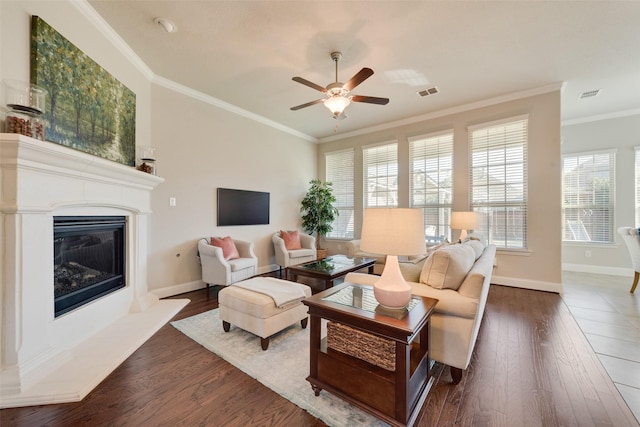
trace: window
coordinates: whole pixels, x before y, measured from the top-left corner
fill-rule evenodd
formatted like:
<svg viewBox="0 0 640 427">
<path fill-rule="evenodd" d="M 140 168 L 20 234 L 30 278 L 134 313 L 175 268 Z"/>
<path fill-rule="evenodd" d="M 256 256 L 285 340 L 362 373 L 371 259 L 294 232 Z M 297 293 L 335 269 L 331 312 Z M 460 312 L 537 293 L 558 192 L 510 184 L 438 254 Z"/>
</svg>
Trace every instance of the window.
<svg viewBox="0 0 640 427">
<path fill-rule="evenodd" d="M 636 213 L 635 217 L 636 227 L 640 227 L 640 146 L 635 147 L 635 199 Z"/>
<path fill-rule="evenodd" d="M 563 195 L 563 240 L 574 242 L 613 243 L 614 239 L 614 199 L 615 151 L 603 151 L 565 155 L 562 159 Z"/>
<path fill-rule="evenodd" d="M 332 182 L 333 193 L 336 199 L 334 205 L 337 209 L 339 214 L 332 224 L 333 230 L 327 234 L 327 238 L 342 239 L 354 239 L 354 151 L 351 149 L 342 151 L 330 153 L 326 153 L 325 157 L 326 167 L 326 181 Z"/>
<path fill-rule="evenodd" d="M 453 185 L 453 135 L 452 130 L 442 134 L 435 134 L 409 138 L 410 174 L 410 206 L 416 208 L 422 208 L 425 228 L 425 237 L 428 243 L 437 243 L 451 238 L 449 225 L 452 205 Z"/>
<path fill-rule="evenodd" d="M 495 244 L 498 248 L 513 249 L 523 249 L 527 247 L 527 161 L 528 117 L 522 116 L 502 121 L 469 127 L 470 162 L 471 172 L 471 209 L 479 213 L 479 228 L 487 237 L 489 242 Z"/>
<path fill-rule="evenodd" d="M 398 203 L 397 179 L 398 175 L 397 148 L 397 142 L 380 145 L 363 147 L 364 194 L 364 208 L 379 207 L 396 207 Z"/>
</svg>

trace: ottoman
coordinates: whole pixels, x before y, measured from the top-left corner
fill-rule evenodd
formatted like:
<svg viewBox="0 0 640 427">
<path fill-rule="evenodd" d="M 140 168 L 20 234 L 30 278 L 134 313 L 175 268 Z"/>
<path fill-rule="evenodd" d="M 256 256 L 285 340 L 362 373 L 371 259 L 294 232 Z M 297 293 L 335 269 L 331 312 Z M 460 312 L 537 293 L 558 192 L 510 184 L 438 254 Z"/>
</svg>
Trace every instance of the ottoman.
<svg viewBox="0 0 640 427">
<path fill-rule="evenodd" d="M 225 332 L 229 332 L 231 324 L 261 337 L 261 345 L 263 350 L 267 350 L 269 343 L 269 337 L 299 321 L 303 329 L 307 327 L 308 318 L 307 313 L 308 307 L 301 303 L 302 298 L 282 304 L 282 300 L 277 306 L 274 297 L 268 295 L 265 290 L 283 291 L 291 293 L 298 293 L 305 298 L 311 296 L 311 288 L 306 285 L 269 277 L 257 277 L 229 285 L 221 290 L 218 295 L 219 305 L 219 316 L 222 321 Z"/>
</svg>

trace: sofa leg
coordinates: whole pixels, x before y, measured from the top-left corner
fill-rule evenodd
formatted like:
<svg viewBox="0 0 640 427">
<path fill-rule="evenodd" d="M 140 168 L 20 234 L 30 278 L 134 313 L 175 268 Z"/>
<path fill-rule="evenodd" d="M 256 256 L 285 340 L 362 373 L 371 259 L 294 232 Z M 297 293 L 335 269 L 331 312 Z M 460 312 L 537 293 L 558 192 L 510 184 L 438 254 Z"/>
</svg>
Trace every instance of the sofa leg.
<svg viewBox="0 0 640 427">
<path fill-rule="evenodd" d="M 463 370 L 459 368 L 451 367 L 450 368 L 452 379 L 452 384 L 456 385 L 461 381 L 462 375 Z"/>
</svg>

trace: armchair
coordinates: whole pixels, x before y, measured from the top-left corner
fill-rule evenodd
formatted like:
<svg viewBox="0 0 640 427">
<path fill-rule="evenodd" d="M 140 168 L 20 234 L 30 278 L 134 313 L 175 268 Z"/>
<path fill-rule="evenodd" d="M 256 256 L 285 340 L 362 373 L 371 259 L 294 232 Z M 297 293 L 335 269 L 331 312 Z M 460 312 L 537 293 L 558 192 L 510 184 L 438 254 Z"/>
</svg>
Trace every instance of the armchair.
<svg viewBox="0 0 640 427">
<path fill-rule="evenodd" d="M 291 265 L 295 265 L 316 260 L 316 249 L 315 247 L 316 241 L 315 237 L 299 232 L 299 234 L 301 249 L 294 249 L 290 250 L 286 248 L 285 242 L 280 235 L 280 232 L 276 232 L 272 237 L 275 252 L 276 262 L 281 268 L 285 268 Z"/>
<path fill-rule="evenodd" d="M 255 275 L 257 271 L 258 259 L 254 252 L 254 243 L 232 239 L 238 251 L 240 258 L 225 260 L 222 248 L 211 245 L 209 239 L 205 238 L 199 240 L 198 245 L 198 254 L 202 269 L 202 280 L 209 286 L 210 284 L 226 286 L 239 281 L 247 279 Z"/>
<path fill-rule="evenodd" d="M 635 275 L 634 276 L 634 280 L 631 288 L 630 293 L 634 293 L 640 278 L 640 234 L 639 236 L 640 229 L 629 227 L 619 227 L 617 231 L 622 237 L 628 248 L 632 263 Z"/>
</svg>

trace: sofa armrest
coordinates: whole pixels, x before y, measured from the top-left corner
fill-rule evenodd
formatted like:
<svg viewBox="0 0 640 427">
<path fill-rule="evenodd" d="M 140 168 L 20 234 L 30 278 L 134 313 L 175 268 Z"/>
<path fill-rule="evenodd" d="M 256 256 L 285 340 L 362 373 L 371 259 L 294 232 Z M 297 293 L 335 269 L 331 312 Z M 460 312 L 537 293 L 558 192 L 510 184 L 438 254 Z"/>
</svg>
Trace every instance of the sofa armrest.
<svg viewBox="0 0 640 427">
<path fill-rule="evenodd" d="M 316 247 L 316 238 L 313 236 L 302 233 L 299 233 L 300 243 L 301 243 L 301 247 L 307 249 L 315 249 Z"/>
<path fill-rule="evenodd" d="M 206 257 L 215 258 L 220 262 L 224 264 L 228 263 L 224 259 L 222 248 L 214 246 L 209 244 L 208 240 L 203 238 L 198 243 L 198 251 L 201 261 Z"/>
<path fill-rule="evenodd" d="M 234 239 L 234 243 L 236 247 L 241 258 L 251 258 L 258 259 L 254 252 L 254 243 L 252 242 L 237 240 Z"/>
<path fill-rule="evenodd" d="M 347 256 L 352 258 L 356 256 L 356 253 L 360 252 L 360 240 L 351 240 L 346 242 L 346 244 Z"/>
</svg>

